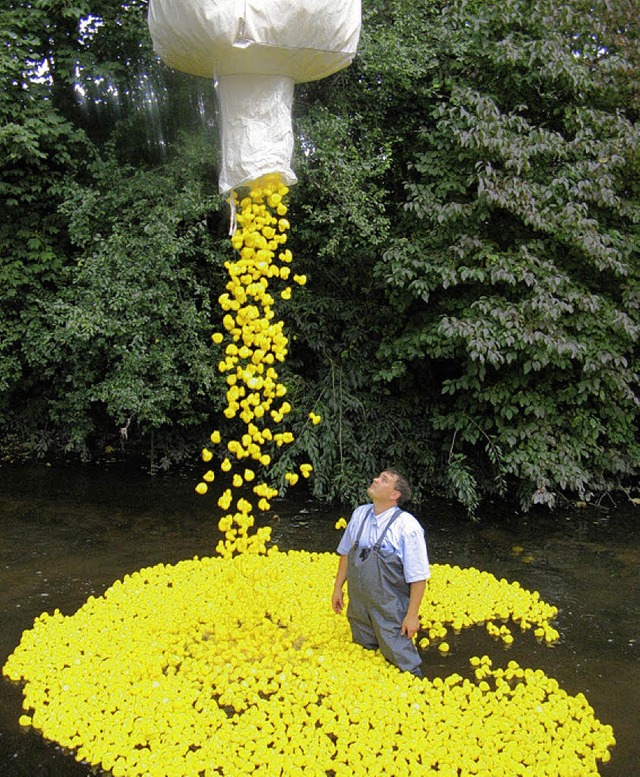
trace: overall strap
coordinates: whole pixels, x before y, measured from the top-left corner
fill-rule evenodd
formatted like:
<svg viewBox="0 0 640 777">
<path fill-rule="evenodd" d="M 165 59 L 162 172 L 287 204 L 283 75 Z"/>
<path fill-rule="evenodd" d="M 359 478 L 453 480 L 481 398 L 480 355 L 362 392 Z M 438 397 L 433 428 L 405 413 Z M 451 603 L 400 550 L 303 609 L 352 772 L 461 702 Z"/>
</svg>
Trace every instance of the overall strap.
<svg viewBox="0 0 640 777">
<path fill-rule="evenodd" d="M 359 546 L 359 544 L 368 515 L 365 515 L 361 522 L 358 534 L 354 543 L 354 547 L 356 550 Z M 372 504 L 371 508 L 372 514 L 374 509 Z"/>
<path fill-rule="evenodd" d="M 389 520 L 384 530 L 381 535 L 373 546 L 377 553 L 380 549 L 381 545 L 387 533 L 391 526 L 403 511 L 402 511 L 401 507 L 397 506 L 392 516 Z"/>
</svg>

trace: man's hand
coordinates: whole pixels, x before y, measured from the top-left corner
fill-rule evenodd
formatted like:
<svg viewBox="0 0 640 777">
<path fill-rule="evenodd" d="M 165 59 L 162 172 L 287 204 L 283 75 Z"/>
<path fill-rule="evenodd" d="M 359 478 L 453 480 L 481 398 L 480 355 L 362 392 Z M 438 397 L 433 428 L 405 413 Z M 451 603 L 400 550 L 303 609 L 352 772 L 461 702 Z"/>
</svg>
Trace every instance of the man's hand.
<svg viewBox="0 0 640 777">
<path fill-rule="evenodd" d="M 336 575 L 332 597 L 332 606 L 335 613 L 339 614 L 343 611 L 344 605 L 343 587 L 347 579 L 348 565 L 348 555 L 341 555 L 339 561 L 338 570 Z"/>
<path fill-rule="evenodd" d="M 419 581 L 415 581 L 410 584 L 410 598 L 408 608 L 401 627 L 401 634 L 406 635 L 408 639 L 412 639 L 420 627 L 420 623 L 418 615 L 422 599 L 426 586 L 426 579 Z"/>
<path fill-rule="evenodd" d="M 420 622 L 418 617 L 413 615 L 407 614 L 404 619 L 402 623 L 401 632 L 402 635 L 406 635 L 408 639 L 412 639 L 415 634 L 416 634 L 420 627 Z"/>
<path fill-rule="evenodd" d="M 343 592 L 341 588 L 335 587 L 332 597 L 332 606 L 335 613 L 340 614 L 344 607 L 344 597 Z"/>
</svg>

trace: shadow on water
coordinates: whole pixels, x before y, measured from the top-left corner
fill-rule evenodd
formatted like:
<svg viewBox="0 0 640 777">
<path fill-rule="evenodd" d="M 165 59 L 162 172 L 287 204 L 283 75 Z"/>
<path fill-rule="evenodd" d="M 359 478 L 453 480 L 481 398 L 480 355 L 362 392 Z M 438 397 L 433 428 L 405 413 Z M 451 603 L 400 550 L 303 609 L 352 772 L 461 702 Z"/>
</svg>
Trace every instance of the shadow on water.
<svg viewBox="0 0 640 777">
<path fill-rule="evenodd" d="M 563 637 L 553 649 L 539 645 L 526 633 L 508 651 L 492 641 L 481 627 L 450 638 L 451 652 L 446 658 L 431 650 L 424 656 L 426 676 L 467 673 L 470 655 L 488 653 L 500 666 L 513 658 L 522 665 L 542 669 L 571 694 L 584 693 L 601 721 L 612 725 L 618 742 L 610 763 L 601 767 L 601 774 L 610 777 L 640 776 L 639 711 L 640 663 L 638 632 L 640 609 L 640 535 L 637 509 L 626 505 L 608 510 L 540 511 L 522 517 L 497 508 L 477 525 L 467 522 L 459 507 L 436 501 L 425 503 L 417 515 L 425 525 L 431 562 L 473 566 L 539 591 L 544 599 L 560 608 L 556 626 Z M 0 665 L 4 662 L 38 614 L 58 608 L 67 615 L 76 611 L 90 594 L 99 595 L 122 575 L 145 566 L 212 554 L 218 540 L 217 511 L 211 500 L 196 497 L 191 480 L 174 477 L 151 478 L 135 471 L 37 467 L 0 468 L 0 551 L 2 628 L 0 634 Z M 0 683 L 0 773 L 5 777 L 77 777 L 96 774 L 30 730 L 20 730 L 21 688 L 5 680 Z M 273 539 L 282 550 L 334 551 L 339 537 L 333 526 L 340 513 L 296 494 L 274 503 Z"/>
</svg>

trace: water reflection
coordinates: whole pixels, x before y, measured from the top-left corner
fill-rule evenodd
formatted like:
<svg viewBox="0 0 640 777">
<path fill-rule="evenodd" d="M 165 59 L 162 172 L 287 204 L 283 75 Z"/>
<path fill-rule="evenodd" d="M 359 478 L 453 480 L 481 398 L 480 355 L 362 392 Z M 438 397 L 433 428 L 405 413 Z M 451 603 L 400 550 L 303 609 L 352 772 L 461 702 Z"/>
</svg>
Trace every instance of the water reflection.
<svg viewBox="0 0 640 777">
<path fill-rule="evenodd" d="M 484 569 L 535 590 L 560 609 L 557 626 L 563 637 L 553 650 L 539 645 L 525 634 L 507 654 L 478 627 L 451 639 L 451 655 L 427 653 L 427 676 L 466 671 L 470 654 L 487 652 L 502 663 L 512 658 L 526 666 L 540 667 L 570 693 L 584 692 L 602 722 L 613 725 L 618 742 L 611 763 L 601 768 L 602 776 L 631 777 L 640 773 L 640 755 L 635 735 L 640 725 L 637 696 L 640 685 L 640 652 L 638 648 L 640 541 L 636 513 L 631 508 L 553 513 L 543 511 L 524 517 L 496 509 L 479 525 L 469 524 L 456 507 L 435 501 L 425 504 L 419 514 L 426 528 L 431 561 Z M 195 496 L 191 480 L 174 477 L 152 478 L 133 472 L 70 468 L 25 467 L 0 469 L 0 551 L 2 623 L 0 657 L 2 664 L 39 613 L 57 608 L 72 614 L 90 594 L 98 595 L 123 575 L 145 566 L 212 554 L 218 537 L 212 501 Z M 2 777 L 45 775 L 72 777 L 93 773 L 30 731 L 21 731 L 17 723 L 21 702 L 20 689 L 5 681 L 0 683 L 0 761 Z M 333 552 L 339 536 L 332 526 L 340 512 L 308 500 L 299 492 L 292 497 L 274 502 L 273 539 L 282 548 Z"/>
</svg>

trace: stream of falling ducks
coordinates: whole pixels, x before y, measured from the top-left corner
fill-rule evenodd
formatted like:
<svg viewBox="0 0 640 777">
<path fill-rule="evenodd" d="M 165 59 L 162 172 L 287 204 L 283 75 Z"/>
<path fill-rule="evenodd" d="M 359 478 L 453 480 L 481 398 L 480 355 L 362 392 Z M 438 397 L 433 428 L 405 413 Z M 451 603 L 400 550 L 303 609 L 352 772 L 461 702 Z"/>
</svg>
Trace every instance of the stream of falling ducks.
<svg viewBox="0 0 640 777">
<path fill-rule="evenodd" d="M 115 582 L 102 596 L 92 597 L 73 615 L 42 613 L 3 666 L 3 675 L 25 685 L 21 723 L 72 752 L 77 760 L 120 777 L 297 777 L 413 776 L 460 777 L 594 777 L 616 743 L 611 727 L 600 723 L 584 695 L 570 696 L 551 677 L 510 660 L 503 669 L 485 655 L 470 658 L 471 679 L 455 673 L 429 682 L 398 671 L 381 656 L 352 643 L 346 618 L 334 615 L 327 601 L 336 567 L 334 555 L 267 549 L 269 526 L 253 532 L 254 505 L 233 491 L 251 486 L 258 499 L 257 510 L 267 511 L 277 491 L 256 473 L 267 473 L 278 448 L 293 441 L 291 432 L 277 430 L 291 409 L 277 369 L 288 353 L 282 321 L 276 321 L 269 281 L 276 278 L 286 281 L 281 297 L 290 297 L 291 253 L 286 247 L 286 188 L 276 176 L 258 180 L 238 203 L 238 229 L 231 240 L 239 258 L 227 264 L 229 282 L 220 298 L 225 332 L 214 333 L 214 342 L 226 346 L 219 367 L 227 382 L 225 417 L 240 421 L 242 433 L 227 443 L 219 469 L 231 483 L 217 499 L 222 512 L 217 556 L 142 569 Z M 507 647 L 513 642 L 512 625 L 551 645 L 560 636 L 551 624 L 558 610 L 521 586 L 473 568 L 435 564 L 421 608 L 420 648 L 449 653 L 448 635 L 484 623 L 489 634 Z M 311 465 L 305 464 L 285 476 L 290 485 L 311 474 Z M 205 495 L 217 474 L 210 468 L 195 489 Z M 223 443 L 218 429 L 211 434 L 212 446 Z M 215 454 L 208 446 L 201 454 L 206 464 Z M 291 281 L 304 285 L 304 275 L 293 275 Z M 311 424 L 321 420 L 311 411 Z"/>
<path fill-rule="evenodd" d="M 256 484 L 256 468 L 265 473 L 272 462 L 273 451 L 295 440 L 291 431 L 275 431 L 292 409 L 285 397 L 288 389 L 280 380 L 278 365 L 284 362 L 289 349 L 283 320 L 276 320 L 274 305 L 276 301 L 269 289 L 271 279 L 281 279 L 286 285 L 280 293 L 282 299 L 290 299 L 292 291 L 291 282 L 303 286 L 306 282 L 306 275 L 291 274 L 292 253 L 286 246 L 288 228 L 286 197 L 288 188 L 277 175 L 268 175 L 254 182 L 241 200 L 233 193 L 238 228 L 230 241 L 238 255 L 235 261 L 225 263 L 229 278 L 225 292 L 218 299 L 223 315 L 222 323 L 226 333 L 216 332 L 211 337 L 217 345 L 227 344 L 217 369 L 226 376 L 227 390 L 224 414 L 227 419 L 239 419 L 243 433 L 226 443 L 227 454 L 220 464 L 220 471 L 231 478 L 231 487 L 227 487 L 218 498 L 218 505 L 225 513 L 217 525 L 224 536 L 215 548 L 219 555 L 229 559 L 234 553 L 266 553 L 266 544 L 271 538 L 271 528 L 266 526 L 250 532 L 255 523 L 254 505 L 242 496 L 234 501 L 234 491 L 251 485 L 259 511 L 268 511 L 278 490 L 262 480 Z M 305 462 L 298 470 L 285 473 L 285 480 L 293 487 L 301 475 L 308 479 L 313 467 Z M 217 476 L 211 468 L 196 487 L 198 494 L 205 494 Z M 212 462 L 214 455 L 208 447 L 201 452 L 204 463 Z M 218 446 L 222 441 L 220 430 L 211 433 L 211 443 Z M 320 423 L 320 417 L 312 411 L 308 416 L 313 424 Z"/>
</svg>

